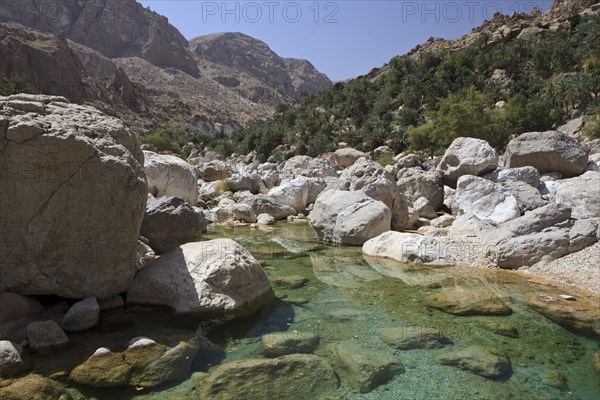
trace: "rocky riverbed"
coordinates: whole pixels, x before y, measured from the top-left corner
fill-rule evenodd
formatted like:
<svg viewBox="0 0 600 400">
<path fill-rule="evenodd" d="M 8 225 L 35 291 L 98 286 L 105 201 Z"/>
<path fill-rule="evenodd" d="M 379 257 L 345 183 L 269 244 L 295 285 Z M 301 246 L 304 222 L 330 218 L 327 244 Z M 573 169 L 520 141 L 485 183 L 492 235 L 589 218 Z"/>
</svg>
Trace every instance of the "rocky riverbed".
<svg viewBox="0 0 600 400">
<path fill-rule="evenodd" d="M 372 160 L 376 156 L 345 147 L 320 157 L 294 156 L 281 163 L 257 163 L 253 154 L 226 158 L 207 150 L 195 151 L 186 159 L 141 149 L 135 136 L 119 121 L 91 107 L 72 104 L 61 97 L 20 95 L 0 99 L 0 150 L 3 186 L 0 198 L 2 257 L 0 287 L 0 399 L 62 398 L 67 399 L 290 398 L 391 399 L 470 398 L 595 399 L 599 397 L 600 293 L 598 270 L 600 202 L 599 146 L 556 131 L 524 134 L 510 142 L 502 156 L 480 139 L 458 138 L 441 157 L 429 161 L 414 154 L 398 154 L 386 167 Z M 375 152 L 392 155 L 384 146 Z"/>
</svg>

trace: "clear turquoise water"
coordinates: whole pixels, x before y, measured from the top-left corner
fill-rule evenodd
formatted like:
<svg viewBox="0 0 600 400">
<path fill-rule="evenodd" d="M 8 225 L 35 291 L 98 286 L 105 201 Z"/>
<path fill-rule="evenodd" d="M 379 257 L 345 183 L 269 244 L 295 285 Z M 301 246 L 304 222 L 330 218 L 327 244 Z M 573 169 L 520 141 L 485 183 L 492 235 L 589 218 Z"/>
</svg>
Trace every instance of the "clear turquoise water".
<svg viewBox="0 0 600 400">
<path fill-rule="evenodd" d="M 194 363 L 194 371 L 209 372 L 216 366 L 229 361 L 260 357 L 260 335 L 276 331 L 312 332 L 322 339 L 314 354 L 326 357 L 325 348 L 329 343 L 350 339 L 398 356 L 407 371 L 370 393 L 360 394 L 343 382 L 337 398 L 347 399 L 600 399 L 600 375 L 592 367 L 592 355 L 600 346 L 600 340 L 577 335 L 564 329 L 527 307 L 523 300 L 528 293 L 549 290 L 541 285 L 528 282 L 523 276 L 509 272 L 451 268 L 430 268 L 364 259 L 359 248 L 323 246 L 308 225 L 279 224 L 270 232 L 240 228 L 213 227 L 206 238 L 230 237 L 241 243 L 260 261 L 272 282 L 281 276 L 298 275 L 308 279 L 308 283 L 300 289 L 275 289 L 276 298 L 259 313 L 246 320 L 219 326 L 203 323 L 202 330 L 217 347 L 210 350 L 201 350 Z M 98 347 L 124 342 L 140 334 L 160 340 L 191 337 L 200 322 L 174 316 L 168 310 L 136 309 L 105 314 L 98 329 L 73 337 L 71 350 L 51 363 L 39 360 L 35 371 L 62 381 L 72 366 L 84 360 Z M 393 350 L 380 341 L 375 333 L 379 328 L 405 325 L 434 327 L 450 337 L 455 346 L 478 344 L 511 358 L 513 375 L 505 381 L 490 380 L 456 368 L 437 364 L 435 358 L 441 350 Z M 498 295 L 512 307 L 514 313 L 508 317 L 454 316 L 426 307 L 422 299 L 441 288 L 452 286 L 481 289 Z M 101 390 L 77 387 L 85 396 L 101 399 L 195 399 L 194 384 L 192 379 L 147 391 L 117 389 Z M 519 338 L 501 336 L 483 328 L 482 324 L 499 321 L 514 326 L 519 332 Z"/>
</svg>

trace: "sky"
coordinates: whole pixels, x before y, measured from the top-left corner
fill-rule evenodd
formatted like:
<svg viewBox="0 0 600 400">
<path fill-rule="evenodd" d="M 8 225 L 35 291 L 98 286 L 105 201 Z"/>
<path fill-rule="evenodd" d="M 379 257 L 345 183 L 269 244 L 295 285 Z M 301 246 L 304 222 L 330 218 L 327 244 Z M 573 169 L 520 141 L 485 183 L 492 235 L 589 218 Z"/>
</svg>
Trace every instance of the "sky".
<svg viewBox="0 0 600 400">
<path fill-rule="evenodd" d="M 551 0 L 418 1 L 391 0 L 383 1 L 352 0 L 334 1 L 301 0 L 229 1 L 179 0 L 137 0 L 142 4 L 165 16 L 188 40 L 198 36 L 219 32 L 241 32 L 263 41 L 280 56 L 307 59 L 319 70 L 335 81 L 347 79 L 368 73 L 372 68 L 382 66 L 394 56 L 403 54 L 430 37 L 450 39 L 457 39 L 499 11 L 508 14 L 515 12 L 530 12 L 534 6 L 544 11 L 551 7 Z"/>
</svg>

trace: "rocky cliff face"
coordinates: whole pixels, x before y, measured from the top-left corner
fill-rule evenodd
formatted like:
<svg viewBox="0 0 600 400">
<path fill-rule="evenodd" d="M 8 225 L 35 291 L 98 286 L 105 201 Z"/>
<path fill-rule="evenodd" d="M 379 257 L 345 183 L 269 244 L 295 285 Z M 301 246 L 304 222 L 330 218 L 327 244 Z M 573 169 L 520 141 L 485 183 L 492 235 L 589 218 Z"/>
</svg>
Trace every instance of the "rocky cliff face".
<svg viewBox="0 0 600 400">
<path fill-rule="evenodd" d="M 293 98 L 297 97 L 302 93 L 315 94 L 332 85 L 331 79 L 316 70 L 307 60 L 285 59 L 279 56 L 264 42 L 241 33 L 227 32 L 198 37 L 190 41 L 190 48 L 198 56 L 209 61 L 249 75 L 265 83 L 277 92 Z"/>
<path fill-rule="evenodd" d="M 187 40 L 162 16 L 144 8 L 134 0 L 105 0 L 83 1 L 57 0 L 50 2 L 43 0 L 20 0 L 19 2 L 0 0 L 0 15 L 2 22 L 18 23 L 42 31 L 55 34 L 63 31 L 69 39 L 98 51 L 109 58 L 139 56 L 160 67 L 171 67 L 179 69 L 193 76 L 198 76 L 199 72 L 196 63 L 187 49 Z"/>
</svg>

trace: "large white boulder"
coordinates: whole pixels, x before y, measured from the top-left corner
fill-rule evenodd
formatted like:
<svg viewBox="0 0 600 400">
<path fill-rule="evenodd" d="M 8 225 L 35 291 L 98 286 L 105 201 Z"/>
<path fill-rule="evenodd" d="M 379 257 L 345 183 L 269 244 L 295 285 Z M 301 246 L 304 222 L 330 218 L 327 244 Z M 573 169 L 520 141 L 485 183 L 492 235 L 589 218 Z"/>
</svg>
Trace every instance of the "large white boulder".
<svg viewBox="0 0 600 400">
<path fill-rule="evenodd" d="M 267 277 L 261 266 L 247 250 L 231 239 L 216 239 L 210 241 L 185 244 L 164 255 L 140 271 L 127 293 L 127 303 L 167 306 L 179 313 L 219 314 L 240 313 L 253 310 L 271 297 L 272 289 Z"/>
<path fill-rule="evenodd" d="M 144 167 L 148 181 L 148 192 L 156 197 L 171 196 L 182 198 L 188 203 L 192 205 L 196 205 L 198 201 L 198 194 L 197 175 L 196 168 L 181 158 L 171 155 L 163 155 L 148 151 L 144 151 L 145 160 Z"/>
<path fill-rule="evenodd" d="M 361 191 L 353 191 L 329 190 L 319 196 L 309 217 L 311 225 L 323 241 L 342 244 L 361 245 L 367 240 L 389 230 L 391 226 L 391 213 L 388 207 L 382 202 L 373 199 Z"/>
<path fill-rule="evenodd" d="M 337 187 L 342 190 L 359 191 L 363 192 L 373 199 L 381 201 L 390 209 L 392 216 L 392 229 L 399 230 L 410 227 L 410 221 L 408 209 L 408 205 L 400 191 L 394 176 L 379 164 L 363 157 L 356 161 L 353 165 L 342 172 L 337 183 Z"/>
<path fill-rule="evenodd" d="M 555 202 L 565 204 L 571 207 L 572 211 L 572 216 L 579 219 L 584 218 L 600 218 L 600 172 L 589 171 L 578 177 L 561 181 L 556 193 Z"/>
<path fill-rule="evenodd" d="M 485 179 L 470 175 L 463 175 L 458 180 L 456 194 L 456 204 L 460 214 L 471 214 L 488 223 L 496 225 L 521 216 L 517 199 L 507 190 L 501 185 Z"/>
<path fill-rule="evenodd" d="M 443 183 L 448 186 L 455 188 L 458 180 L 461 176 L 468 175 L 478 176 L 493 171 L 497 168 L 499 158 L 497 152 L 485 141 L 480 139 L 463 137 L 459 137 L 453 141 L 446 151 L 437 167 L 438 172 L 441 174 Z"/>
<path fill-rule="evenodd" d="M 272 188 L 267 195 L 273 198 L 280 203 L 291 207 L 300 212 L 306 209 L 309 190 L 307 180 L 301 177 L 283 181 L 279 186 Z"/>
<path fill-rule="evenodd" d="M 334 155 L 334 159 L 337 166 L 342 168 L 346 168 L 352 166 L 356 161 L 362 157 L 366 157 L 366 154 L 358 150 L 351 148 L 343 148 L 335 151 Z"/>
<path fill-rule="evenodd" d="M 2 174 L 2 188 L 0 192 L 0 242 L 7 250 L 1 266 L 0 292 L 9 291 L 24 294 L 55 295 L 71 298 L 84 298 L 90 296 L 104 298 L 125 291 L 132 281 L 135 273 L 135 251 L 146 203 L 147 187 L 143 166 L 143 156 L 135 135 L 119 120 L 108 116 L 91 107 L 71 104 L 64 98 L 51 96 L 19 95 L 19 100 L 0 98 L 0 155 Z"/>
<path fill-rule="evenodd" d="M 559 172 L 565 177 L 572 177 L 583 173 L 588 163 L 588 153 L 584 146 L 571 136 L 555 131 L 549 131 L 545 132 L 531 132 L 525 133 L 510 141 L 507 146 L 505 154 L 505 162 L 507 168 L 511 168 L 527 166 L 534 166 L 540 173 L 555 172 Z"/>
<path fill-rule="evenodd" d="M 441 240 L 435 237 L 417 234 L 392 231 L 388 231 L 367 241 L 363 245 L 362 250 L 363 254 L 374 257 L 391 259 L 403 263 L 413 263 L 439 265 L 453 264 L 448 248 Z"/>
</svg>

